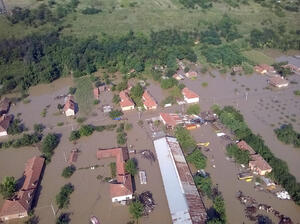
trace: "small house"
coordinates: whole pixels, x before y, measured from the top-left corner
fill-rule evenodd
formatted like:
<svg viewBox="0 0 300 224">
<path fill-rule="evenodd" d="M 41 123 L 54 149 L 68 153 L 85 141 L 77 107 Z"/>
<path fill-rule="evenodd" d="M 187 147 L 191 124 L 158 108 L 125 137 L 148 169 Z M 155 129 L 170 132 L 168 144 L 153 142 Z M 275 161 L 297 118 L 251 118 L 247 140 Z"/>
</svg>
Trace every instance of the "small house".
<svg viewBox="0 0 300 224">
<path fill-rule="evenodd" d="M 8 98 L 5 97 L 2 101 L 1 99 L 0 106 L 0 115 L 7 114 L 9 111 L 10 106 L 11 102 Z"/>
<path fill-rule="evenodd" d="M 287 87 L 289 84 L 289 82 L 285 79 L 279 75 L 275 75 L 271 77 L 268 80 L 268 82 L 269 84 L 278 88 Z"/>
<path fill-rule="evenodd" d="M 183 76 L 177 73 L 175 73 L 172 77 L 177 80 L 182 80 L 185 78 Z"/>
<path fill-rule="evenodd" d="M 126 111 L 133 110 L 135 105 L 134 106 L 134 102 L 131 99 L 126 91 L 121 91 L 119 94 L 120 100 L 121 98 L 120 104 L 122 111 Z"/>
<path fill-rule="evenodd" d="M 63 110 L 64 108 L 64 112 L 67 117 L 70 116 L 74 116 L 76 113 L 76 104 L 74 100 L 73 96 L 69 95 L 66 99 L 66 100 Z"/>
<path fill-rule="evenodd" d="M 183 123 L 183 119 L 177 114 L 169 113 L 160 113 L 160 118 L 164 125 L 165 125 L 170 128 L 174 128 L 176 125 L 181 124 Z"/>
<path fill-rule="evenodd" d="M 186 87 L 182 90 L 183 97 L 184 95 L 184 100 L 188 103 L 198 103 L 199 101 L 199 95 L 197 95 L 197 94 Z"/>
<path fill-rule="evenodd" d="M 144 93 L 142 97 L 143 101 L 144 107 L 146 110 L 152 110 L 157 109 L 157 104 L 153 97 L 150 94 L 147 90 L 145 91 L 144 92 Z"/>
<path fill-rule="evenodd" d="M 255 71 L 261 74 L 274 73 L 276 73 L 276 71 L 273 66 L 271 66 L 266 64 L 262 64 L 260 65 L 256 65 L 254 68 Z"/>
<path fill-rule="evenodd" d="M 249 155 L 253 155 L 256 154 L 256 153 L 252 147 L 247 144 L 243 139 L 241 142 L 240 140 L 237 144 L 238 148 L 243 151 L 248 151 L 249 153 Z"/>
<path fill-rule="evenodd" d="M 94 98 L 97 100 L 99 100 L 100 96 L 100 92 L 98 87 L 95 87 L 93 90 Z"/>
<path fill-rule="evenodd" d="M 251 155 L 251 161 L 249 162 L 249 166 L 252 171 L 256 172 L 260 175 L 263 176 L 272 171 L 272 167 L 258 154 L 254 154 L 256 155 Z"/>
<path fill-rule="evenodd" d="M 190 71 L 186 73 L 185 72 L 185 76 L 188 78 L 193 79 L 191 78 L 196 78 L 198 74 L 196 74 L 198 73 L 194 71 Z"/>
<path fill-rule="evenodd" d="M 7 130 L 8 129 L 13 118 L 13 115 L 9 115 L 3 114 L 0 118 L 0 137 L 2 136 L 6 136 L 8 135 Z"/>
</svg>

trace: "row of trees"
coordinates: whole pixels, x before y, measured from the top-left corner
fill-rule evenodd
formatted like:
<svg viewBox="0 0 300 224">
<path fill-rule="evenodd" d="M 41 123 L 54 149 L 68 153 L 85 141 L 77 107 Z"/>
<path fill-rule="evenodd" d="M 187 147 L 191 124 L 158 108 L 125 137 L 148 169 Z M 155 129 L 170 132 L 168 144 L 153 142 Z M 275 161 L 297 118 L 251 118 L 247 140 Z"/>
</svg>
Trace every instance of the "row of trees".
<svg viewBox="0 0 300 224">
<path fill-rule="evenodd" d="M 69 140 L 72 141 L 73 141 L 77 140 L 84 136 L 88 136 L 92 135 L 94 131 L 101 132 L 105 130 L 113 131 L 116 127 L 116 125 L 112 125 L 114 124 L 110 125 L 102 125 L 98 126 L 88 125 L 82 125 L 79 130 L 73 130 L 70 134 Z"/>
<path fill-rule="evenodd" d="M 237 145 L 235 144 L 230 144 L 226 146 L 226 150 L 229 157 L 233 157 L 235 160 L 237 162 L 241 164 L 248 164 L 250 159 L 249 153 L 250 152 L 239 149 Z"/>
<path fill-rule="evenodd" d="M 282 185 L 289 193 L 296 204 L 300 205 L 300 183 L 297 183 L 296 179 L 289 171 L 287 163 L 275 157 L 269 148 L 265 144 L 263 139 L 258 135 L 253 134 L 246 124 L 242 115 L 236 109 L 231 106 L 227 106 L 222 109 L 215 107 L 214 108 L 215 113 L 217 113 L 222 123 L 232 130 L 239 139 L 243 139 L 259 154 L 267 161 L 272 168 L 271 176 L 277 183 Z"/>
</svg>

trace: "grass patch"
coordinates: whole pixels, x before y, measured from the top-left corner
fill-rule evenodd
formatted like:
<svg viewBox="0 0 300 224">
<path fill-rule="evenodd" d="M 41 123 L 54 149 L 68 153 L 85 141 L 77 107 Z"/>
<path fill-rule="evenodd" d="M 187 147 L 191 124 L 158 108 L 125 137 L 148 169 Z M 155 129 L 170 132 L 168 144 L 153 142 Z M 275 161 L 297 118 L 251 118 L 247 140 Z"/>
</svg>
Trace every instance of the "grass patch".
<svg viewBox="0 0 300 224">
<path fill-rule="evenodd" d="M 243 55 L 248 59 L 251 61 L 256 64 L 268 64 L 270 65 L 274 63 L 275 61 L 274 59 L 261 52 L 257 50 L 249 50 L 251 51 L 247 51 L 243 52 Z"/>
<path fill-rule="evenodd" d="M 208 83 L 206 82 L 202 82 L 201 86 L 202 84 L 202 87 L 207 87 L 208 85 Z"/>
<path fill-rule="evenodd" d="M 91 112 L 94 99 L 93 96 L 92 90 L 93 88 L 92 83 L 89 77 L 86 76 L 81 78 L 76 79 L 75 83 L 76 85 L 76 90 L 77 88 L 75 95 L 76 101 L 78 104 L 79 108 L 79 112 L 87 115 Z"/>
</svg>

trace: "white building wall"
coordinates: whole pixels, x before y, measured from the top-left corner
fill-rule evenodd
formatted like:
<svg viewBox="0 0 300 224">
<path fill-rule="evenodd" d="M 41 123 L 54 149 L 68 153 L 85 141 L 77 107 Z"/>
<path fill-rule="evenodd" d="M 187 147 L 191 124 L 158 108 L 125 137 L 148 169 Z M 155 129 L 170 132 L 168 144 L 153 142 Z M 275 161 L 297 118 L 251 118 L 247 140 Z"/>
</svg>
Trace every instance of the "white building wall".
<svg viewBox="0 0 300 224">
<path fill-rule="evenodd" d="M 122 196 L 117 197 L 113 197 L 112 200 L 112 202 L 119 202 L 129 200 L 133 198 L 133 195 L 131 194 Z"/>
<path fill-rule="evenodd" d="M 133 110 L 134 108 L 133 104 L 132 106 L 125 107 L 121 107 L 122 111 L 124 111 Z"/>
<path fill-rule="evenodd" d="M 0 133 L 0 137 L 9 135 L 7 133 L 7 131 L 3 131 L 1 132 Z"/>
<path fill-rule="evenodd" d="M 186 98 L 184 95 L 184 100 L 188 103 L 198 103 L 199 101 L 199 97 L 195 98 L 190 98 L 192 99 Z"/>
<path fill-rule="evenodd" d="M 71 109 L 68 109 L 65 113 L 66 116 L 74 116 L 75 115 L 75 111 Z"/>
</svg>

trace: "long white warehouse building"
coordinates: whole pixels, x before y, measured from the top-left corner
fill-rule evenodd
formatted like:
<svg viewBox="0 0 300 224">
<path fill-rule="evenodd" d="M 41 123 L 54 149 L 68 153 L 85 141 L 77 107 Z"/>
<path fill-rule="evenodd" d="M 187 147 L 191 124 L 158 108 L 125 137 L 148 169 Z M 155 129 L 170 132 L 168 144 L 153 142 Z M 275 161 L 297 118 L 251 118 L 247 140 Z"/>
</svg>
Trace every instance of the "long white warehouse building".
<svg viewBox="0 0 300 224">
<path fill-rule="evenodd" d="M 202 224 L 206 223 L 207 218 L 207 214 L 202 200 L 195 185 L 193 178 L 177 139 L 172 137 L 164 137 L 153 141 L 154 144 L 163 181 L 165 191 L 173 223 L 176 224 Z"/>
</svg>

